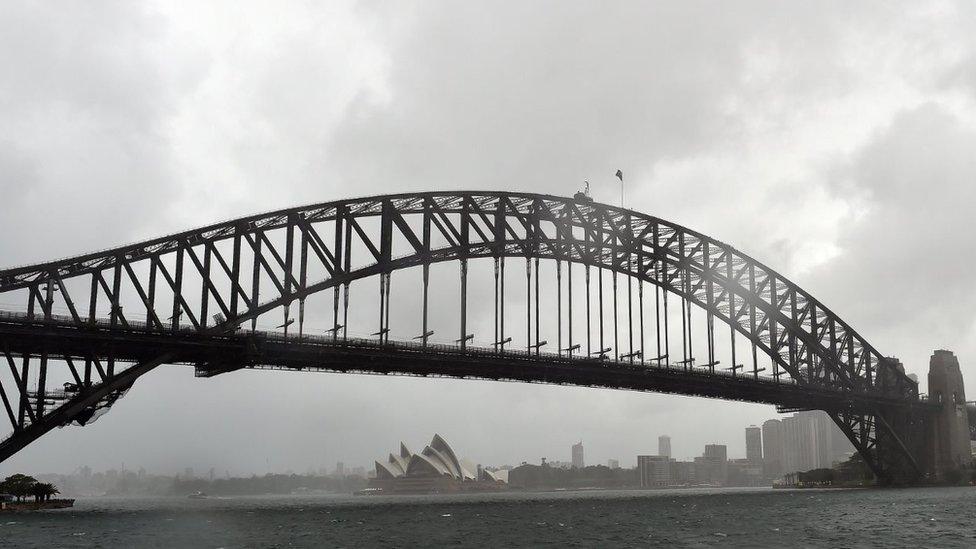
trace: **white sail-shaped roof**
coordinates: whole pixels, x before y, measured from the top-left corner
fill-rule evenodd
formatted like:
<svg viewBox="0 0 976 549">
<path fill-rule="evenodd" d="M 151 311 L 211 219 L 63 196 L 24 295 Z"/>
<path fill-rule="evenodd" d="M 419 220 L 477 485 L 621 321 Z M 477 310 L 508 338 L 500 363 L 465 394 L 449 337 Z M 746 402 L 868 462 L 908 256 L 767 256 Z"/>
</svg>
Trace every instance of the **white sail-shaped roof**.
<svg viewBox="0 0 976 549">
<path fill-rule="evenodd" d="M 449 463 L 452 470 L 455 474 L 457 478 L 464 478 L 463 469 L 464 469 L 453 450 L 450 446 L 439 434 L 435 434 L 431 442 L 430 447 L 438 452 Z M 471 476 L 469 472 L 467 476 Z"/>
<path fill-rule="evenodd" d="M 392 479 L 403 475 L 403 472 L 393 467 L 393 464 L 384 463 L 379 461 L 375 461 L 375 467 L 377 478 L 384 479 Z"/>
<path fill-rule="evenodd" d="M 406 471 L 406 465 L 407 461 L 400 457 L 391 453 L 388 457 L 388 462 L 391 468 L 399 472 L 399 474 L 404 474 Z"/>
<path fill-rule="evenodd" d="M 376 461 L 377 478 L 395 478 L 403 476 L 445 475 L 460 480 L 475 480 L 475 475 L 471 473 L 471 468 L 459 460 L 451 447 L 439 434 L 435 434 L 430 445 L 425 447 L 419 454 L 412 453 L 403 442 L 400 443 L 399 454 L 390 453 L 386 463 Z"/>
<path fill-rule="evenodd" d="M 478 471 L 478 466 L 472 461 L 468 459 L 462 458 L 458 461 L 460 461 L 462 475 L 465 480 L 476 480 L 477 475 L 474 472 Z"/>
<path fill-rule="evenodd" d="M 461 478 L 460 472 L 454 463 L 449 458 L 430 446 L 426 446 L 422 452 L 423 455 L 440 463 L 447 472 L 454 478 Z"/>
<path fill-rule="evenodd" d="M 414 454 L 409 461 L 407 469 L 407 476 L 444 475 L 453 476 L 438 459 L 429 457 L 422 454 Z"/>
</svg>

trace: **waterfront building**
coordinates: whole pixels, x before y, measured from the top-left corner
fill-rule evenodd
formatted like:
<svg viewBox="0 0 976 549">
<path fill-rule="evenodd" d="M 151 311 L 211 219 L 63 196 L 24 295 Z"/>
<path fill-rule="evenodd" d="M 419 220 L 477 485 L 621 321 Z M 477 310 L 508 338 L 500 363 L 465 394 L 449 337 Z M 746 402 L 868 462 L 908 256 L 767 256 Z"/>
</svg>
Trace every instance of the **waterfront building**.
<svg viewBox="0 0 976 549">
<path fill-rule="evenodd" d="M 441 492 L 462 490 L 464 484 L 478 480 L 468 467 L 459 460 L 453 450 L 440 435 L 435 434 L 430 444 L 419 453 L 413 453 L 401 441 L 399 454 L 390 453 L 386 461 L 375 461 L 376 478 L 371 479 L 370 486 L 393 492 Z"/>
<path fill-rule="evenodd" d="M 670 462 L 670 483 L 673 485 L 685 485 L 694 483 L 695 479 L 695 466 L 694 462 L 686 461 L 678 461 L 671 457 Z"/>
<path fill-rule="evenodd" d="M 611 469 L 618 469 L 619 467 L 619 461 L 616 459 L 609 459 L 608 462 L 608 468 Z"/>
<path fill-rule="evenodd" d="M 672 456 L 671 451 L 671 437 L 668 435 L 662 435 L 658 437 L 658 455 L 665 456 L 669 458 L 673 457 Z"/>
<path fill-rule="evenodd" d="M 584 458 L 584 452 L 582 442 L 580 441 L 572 446 L 572 457 L 571 459 L 573 468 L 581 469 L 585 467 Z"/>
<path fill-rule="evenodd" d="M 762 463 L 747 458 L 730 460 L 727 466 L 727 476 L 725 485 L 730 486 L 768 486 L 768 482 L 765 479 Z"/>
<path fill-rule="evenodd" d="M 746 446 L 746 459 L 753 463 L 761 464 L 763 459 L 762 437 L 762 433 L 760 428 L 754 425 L 745 428 Z"/>
<path fill-rule="evenodd" d="M 725 484 L 727 480 L 727 445 L 707 444 L 703 454 L 700 458 L 695 458 L 695 475 L 697 483 L 718 484 Z"/>
<path fill-rule="evenodd" d="M 696 456 L 693 461 L 691 479 L 691 483 L 696 484 L 718 484 L 714 477 L 717 477 L 716 467 L 713 461 L 703 456 Z"/>
<path fill-rule="evenodd" d="M 671 484 L 671 461 L 669 457 L 657 455 L 637 455 L 639 483 L 641 488 L 662 487 Z"/>
</svg>

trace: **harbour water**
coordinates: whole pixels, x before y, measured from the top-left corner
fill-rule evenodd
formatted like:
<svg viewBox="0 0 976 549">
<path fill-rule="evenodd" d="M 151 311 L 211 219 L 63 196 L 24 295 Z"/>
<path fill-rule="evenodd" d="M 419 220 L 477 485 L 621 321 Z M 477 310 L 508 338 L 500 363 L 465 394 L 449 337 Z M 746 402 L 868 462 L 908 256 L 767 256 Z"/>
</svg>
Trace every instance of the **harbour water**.
<svg viewBox="0 0 976 549">
<path fill-rule="evenodd" d="M 271 496 L 197 499 L 177 498 L 80 498 L 72 509 L 0 515 L 0 544 L 4 547 L 265 547 L 455 546 L 532 547 L 831 547 L 976 547 L 976 488 L 927 488 L 878 490 L 801 490 L 733 489 L 636 491 L 605 491 L 412 496 Z"/>
</svg>

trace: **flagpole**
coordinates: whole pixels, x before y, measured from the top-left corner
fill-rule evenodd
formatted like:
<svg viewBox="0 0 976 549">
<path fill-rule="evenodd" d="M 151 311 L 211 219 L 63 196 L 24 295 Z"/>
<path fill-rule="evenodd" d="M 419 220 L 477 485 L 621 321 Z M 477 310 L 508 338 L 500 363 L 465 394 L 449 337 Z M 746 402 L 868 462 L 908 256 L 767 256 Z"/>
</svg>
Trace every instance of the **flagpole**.
<svg viewBox="0 0 976 549">
<path fill-rule="evenodd" d="M 624 206 L 624 193 L 623 174 L 622 170 L 618 169 L 614 175 L 620 180 L 620 207 L 623 208 Z"/>
</svg>

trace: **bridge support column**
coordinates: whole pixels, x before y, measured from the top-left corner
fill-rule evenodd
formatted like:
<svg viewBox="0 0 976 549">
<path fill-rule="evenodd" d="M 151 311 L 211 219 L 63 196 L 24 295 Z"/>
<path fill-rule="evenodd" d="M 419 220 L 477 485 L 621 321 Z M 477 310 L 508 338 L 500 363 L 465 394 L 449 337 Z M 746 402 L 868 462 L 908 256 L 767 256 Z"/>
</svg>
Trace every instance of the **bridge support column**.
<svg viewBox="0 0 976 549">
<path fill-rule="evenodd" d="M 970 429 L 965 396 L 963 380 L 958 360 L 951 351 L 937 349 L 931 357 L 928 377 L 929 395 L 930 401 L 939 405 L 939 410 L 928 419 L 930 423 L 927 427 L 925 462 L 925 469 L 937 479 L 944 480 L 951 471 L 972 466 L 972 452 L 970 442 Z"/>
</svg>

